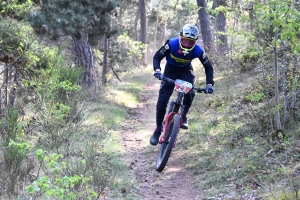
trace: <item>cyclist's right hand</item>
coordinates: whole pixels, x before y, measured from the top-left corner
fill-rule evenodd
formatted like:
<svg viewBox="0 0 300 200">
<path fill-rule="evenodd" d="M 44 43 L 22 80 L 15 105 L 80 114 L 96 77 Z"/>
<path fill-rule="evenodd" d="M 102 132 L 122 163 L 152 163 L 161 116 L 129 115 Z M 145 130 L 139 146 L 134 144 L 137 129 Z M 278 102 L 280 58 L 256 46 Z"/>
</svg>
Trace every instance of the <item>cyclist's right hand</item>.
<svg viewBox="0 0 300 200">
<path fill-rule="evenodd" d="M 162 80 L 163 75 L 162 75 L 161 71 L 156 71 L 154 74 L 154 76 L 160 80 Z"/>
</svg>

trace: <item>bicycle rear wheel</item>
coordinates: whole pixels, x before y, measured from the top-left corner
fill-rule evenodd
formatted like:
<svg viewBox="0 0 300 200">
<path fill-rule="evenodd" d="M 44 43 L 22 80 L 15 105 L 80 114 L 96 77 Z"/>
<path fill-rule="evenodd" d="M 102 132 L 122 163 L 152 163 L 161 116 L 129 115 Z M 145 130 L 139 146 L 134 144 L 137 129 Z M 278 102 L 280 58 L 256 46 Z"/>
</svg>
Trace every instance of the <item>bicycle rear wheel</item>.
<svg viewBox="0 0 300 200">
<path fill-rule="evenodd" d="M 157 160 L 156 165 L 156 170 L 161 172 L 163 170 L 167 163 L 169 158 L 175 142 L 179 131 L 180 129 L 180 115 L 177 114 L 176 113 L 170 121 L 168 126 L 165 131 L 164 137 L 164 141 L 161 145 Z"/>
</svg>

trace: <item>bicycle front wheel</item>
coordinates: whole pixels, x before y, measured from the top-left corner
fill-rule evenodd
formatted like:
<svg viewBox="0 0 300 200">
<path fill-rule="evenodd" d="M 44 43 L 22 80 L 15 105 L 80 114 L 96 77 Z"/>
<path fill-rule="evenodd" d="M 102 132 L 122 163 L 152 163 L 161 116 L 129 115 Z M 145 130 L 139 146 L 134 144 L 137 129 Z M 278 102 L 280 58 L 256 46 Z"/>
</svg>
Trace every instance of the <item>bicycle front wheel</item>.
<svg viewBox="0 0 300 200">
<path fill-rule="evenodd" d="M 171 153 L 173 146 L 176 141 L 177 136 L 180 129 L 180 115 L 176 114 L 175 114 L 171 120 L 166 128 L 164 136 L 164 141 L 161 145 L 157 160 L 156 165 L 156 170 L 161 172 L 165 167 L 167 163 Z"/>
</svg>

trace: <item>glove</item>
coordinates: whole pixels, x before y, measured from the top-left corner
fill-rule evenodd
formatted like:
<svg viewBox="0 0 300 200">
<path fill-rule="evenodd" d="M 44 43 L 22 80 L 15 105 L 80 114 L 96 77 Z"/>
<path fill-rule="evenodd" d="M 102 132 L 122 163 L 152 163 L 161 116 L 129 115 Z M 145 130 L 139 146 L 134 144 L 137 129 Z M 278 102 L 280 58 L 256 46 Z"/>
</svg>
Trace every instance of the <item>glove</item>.
<svg viewBox="0 0 300 200">
<path fill-rule="evenodd" d="M 213 93 L 213 89 L 212 86 L 208 85 L 207 85 L 205 89 L 205 93 L 208 94 L 212 94 Z"/>
<path fill-rule="evenodd" d="M 162 80 L 162 76 L 163 76 L 161 72 L 162 71 L 156 71 L 154 74 L 154 76 L 160 80 Z"/>
</svg>

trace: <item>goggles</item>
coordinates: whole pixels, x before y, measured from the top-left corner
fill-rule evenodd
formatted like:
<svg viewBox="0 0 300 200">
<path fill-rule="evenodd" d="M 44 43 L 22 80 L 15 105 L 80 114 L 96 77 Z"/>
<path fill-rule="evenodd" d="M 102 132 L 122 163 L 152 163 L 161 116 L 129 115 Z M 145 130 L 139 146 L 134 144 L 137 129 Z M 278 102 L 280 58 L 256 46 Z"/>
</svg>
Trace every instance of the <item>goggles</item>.
<svg viewBox="0 0 300 200">
<path fill-rule="evenodd" d="M 183 48 L 191 49 L 195 46 L 196 42 L 196 40 L 184 37 L 180 37 L 180 43 Z"/>
</svg>

